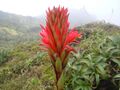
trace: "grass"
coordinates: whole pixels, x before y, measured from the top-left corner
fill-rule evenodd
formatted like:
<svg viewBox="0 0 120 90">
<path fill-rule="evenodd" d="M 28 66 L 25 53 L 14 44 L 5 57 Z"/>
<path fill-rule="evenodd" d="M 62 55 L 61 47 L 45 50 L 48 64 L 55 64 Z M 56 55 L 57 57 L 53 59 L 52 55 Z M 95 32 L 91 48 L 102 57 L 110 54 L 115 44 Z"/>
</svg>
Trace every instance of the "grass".
<svg viewBox="0 0 120 90">
<path fill-rule="evenodd" d="M 10 53 L 10 57 L 8 61 L 8 62 L 3 63 L 0 67 L 0 90 L 9 90 L 11 87 L 11 90 L 39 90 L 41 88 L 46 88 L 51 87 L 51 84 L 53 84 L 53 78 L 51 64 L 50 64 L 48 56 L 47 57 L 46 53 L 42 52 L 39 51 L 39 48 L 37 43 L 28 43 L 26 44 L 22 44 L 17 46 L 13 49 L 12 49 Z"/>
</svg>

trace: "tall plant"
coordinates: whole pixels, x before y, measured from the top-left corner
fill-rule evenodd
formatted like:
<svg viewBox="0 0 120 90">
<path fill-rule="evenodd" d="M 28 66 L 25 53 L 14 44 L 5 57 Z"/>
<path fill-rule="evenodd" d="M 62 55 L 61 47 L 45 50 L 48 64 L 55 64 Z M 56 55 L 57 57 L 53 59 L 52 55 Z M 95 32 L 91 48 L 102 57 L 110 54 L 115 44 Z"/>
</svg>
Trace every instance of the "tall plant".
<svg viewBox="0 0 120 90">
<path fill-rule="evenodd" d="M 75 28 L 69 31 L 69 23 L 68 18 L 69 14 L 68 13 L 68 9 L 63 7 L 59 7 L 61 6 L 57 7 L 59 8 L 53 7 L 52 11 L 49 7 L 48 10 L 46 13 L 47 15 L 46 20 L 46 24 L 45 26 L 41 25 L 41 27 L 42 31 L 40 32 L 41 40 L 41 44 L 48 53 L 51 59 L 52 64 L 54 68 L 54 70 L 56 77 L 56 82 L 55 80 L 56 86 L 56 90 L 64 90 L 64 70 L 68 61 L 68 56 L 72 50 L 73 51 L 75 52 L 74 48 L 72 47 L 71 46 L 72 43 L 77 43 L 79 42 L 75 39 L 79 37 L 80 38 L 81 36 Z"/>
</svg>

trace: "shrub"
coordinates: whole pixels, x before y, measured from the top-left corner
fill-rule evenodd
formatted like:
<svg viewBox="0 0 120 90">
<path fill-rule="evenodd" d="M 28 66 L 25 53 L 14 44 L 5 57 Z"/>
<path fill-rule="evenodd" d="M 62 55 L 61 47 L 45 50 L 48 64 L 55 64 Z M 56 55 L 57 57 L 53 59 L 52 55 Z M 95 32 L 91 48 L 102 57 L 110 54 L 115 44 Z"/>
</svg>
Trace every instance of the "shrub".
<svg viewBox="0 0 120 90">
<path fill-rule="evenodd" d="M 70 69 L 71 70 L 66 73 L 69 73 L 68 81 L 66 83 L 66 90 L 102 90 L 98 88 L 101 87 L 101 83 L 105 84 L 104 86 L 104 89 L 107 90 L 110 88 L 115 90 L 118 90 L 120 83 L 120 37 L 118 36 L 107 36 L 107 37 L 103 39 L 103 38 L 100 39 L 98 35 L 96 35 L 98 39 L 97 39 L 94 41 L 95 36 L 93 37 L 91 41 L 92 41 L 90 45 L 89 43 L 89 48 L 86 49 L 81 51 L 77 54 L 73 54 L 73 59 L 72 57 L 68 65 L 68 69 Z M 92 37 L 92 36 L 87 39 L 86 40 L 86 44 L 88 39 Z M 106 85 L 108 84 L 112 84 L 110 85 Z M 102 36 L 101 34 L 100 38 Z M 86 45 L 84 43 L 82 44 Z M 84 42 L 84 40 L 82 41 Z M 108 83 L 106 84 L 104 83 Z"/>
<path fill-rule="evenodd" d="M 8 61 L 8 59 L 9 55 L 8 57 L 9 52 L 5 50 L 0 50 L 0 65 L 1 65 L 7 61 Z"/>
</svg>

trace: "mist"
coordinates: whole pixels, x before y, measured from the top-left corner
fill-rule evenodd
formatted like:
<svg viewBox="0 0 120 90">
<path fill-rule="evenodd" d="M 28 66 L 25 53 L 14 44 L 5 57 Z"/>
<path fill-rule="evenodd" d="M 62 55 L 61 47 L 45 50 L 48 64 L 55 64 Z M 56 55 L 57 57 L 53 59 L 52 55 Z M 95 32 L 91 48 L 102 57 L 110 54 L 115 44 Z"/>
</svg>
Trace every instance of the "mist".
<svg viewBox="0 0 120 90">
<path fill-rule="evenodd" d="M 103 21 L 117 25 L 119 25 L 120 27 L 120 7 L 119 2 L 120 4 L 120 0 L 83 0 L 73 0 L 75 1 L 61 0 L 57 1 L 57 0 L 24 0 L 16 1 L 18 0 L 9 0 L 11 1 L 5 0 L 0 0 L 0 10 L 3 11 L 7 12 L 21 15 L 26 16 L 39 17 L 41 22 L 44 21 L 45 21 L 45 13 L 48 7 L 52 8 L 54 6 L 58 7 L 59 5 L 61 6 L 65 6 L 63 7 L 68 8 L 69 12 L 70 13 L 69 18 L 71 25 L 71 26 L 75 26 L 88 23 L 90 22 L 99 21 Z"/>
</svg>

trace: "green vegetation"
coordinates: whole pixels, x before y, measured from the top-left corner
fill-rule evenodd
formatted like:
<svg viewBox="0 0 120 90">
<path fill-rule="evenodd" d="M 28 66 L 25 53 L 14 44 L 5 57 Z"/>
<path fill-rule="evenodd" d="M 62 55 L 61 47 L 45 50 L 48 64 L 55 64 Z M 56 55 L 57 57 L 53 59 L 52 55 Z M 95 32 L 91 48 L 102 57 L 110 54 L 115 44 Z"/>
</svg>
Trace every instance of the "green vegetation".
<svg viewBox="0 0 120 90">
<path fill-rule="evenodd" d="M 69 55 L 70 59 L 66 69 L 66 73 L 67 77 L 66 79 L 65 90 L 119 90 L 120 88 L 120 28 L 116 26 L 110 24 L 100 23 L 91 23 L 93 24 L 89 24 L 79 27 L 78 26 L 78 30 L 83 32 L 85 34 L 84 35 L 80 43 L 80 45 L 74 45 L 78 53 Z M 35 42 L 38 40 L 31 38 L 33 39 L 28 38 L 24 40 L 21 36 L 20 38 L 16 38 L 15 43 L 17 44 L 14 44 L 10 42 L 6 42 L 8 40 L 4 40 L 5 43 L 0 43 L 1 44 L 0 51 L 0 90 L 53 90 L 54 84 L 53 78 L 54 78 L 52 66 L 51 64 L 48 56 L 44 51 L 40 50 L 39 46 L 39 42 Z M 6 44 L 12 45 L 11 47 L 7 45 Z M 13 40 L 12 38 L 11 41 Z M 0 42 L 2 41 L 1 39 Z"/>
<path fill-rule="evenodd" d="M 106 36 L 108 32 L 101 30 L 94 31 L 90 37 L 85 39 L 81 41 L 81 46 L 80 44 L 81 49 L 80 49 L 78 54 L 73 55 L 73 59 L 72 57 L 68 65 L 68 72 L 70 76 L 67 82 L 67 90 L 91 90 L 95 89 L 98 90 L 102 90 L 102 88 L 105 90 L 118 90 L 118 89 L 120 86 L 120 35 L 119 37 L 120 33 L 118 35 L 108 36 L 110 35 Z M 100 86 L 100 85 L 103 80 L 104 82 L 105 86 Z M 108 82 L 112 84 L 109 85 L 108 83 L 108 87 L 106 86 Z M 117 76 L 117 79 L 114 78 Z"/>
<path fill-rule="evenodd" d="M 0 52 L 0 65 L 1 65 L 7 61 L 8 59 L 8 51 L 2 50 Z"/>
<path fill-rule="evenodd" d="M 11 90 L 38 90 L 43 88 L 49 88 L 53 82 L 54 81 L 51 81 L 53 77 L 50 76 L 53 76 L 51 70 L 51 64 L 50 64 L 48 56 L 46 56 L 46 53 L 42 52 L 39 51 L 38 43 L 36 42 L 28 42 L 30 43 L 21 44 L 12 49 L 9 54 L 8 62 L 4 62 L 0 67 L 0 90 L 9 90 L 11 87 Z"/>
<path fill-rule="evenodd" d="M 30 41 L 35 39 L 38 38 L 38 32 L 40 32 L 39 21 L 39 19 L 38 18 L 30 17 L 26 17 L 18 15 L 14 15 L 14 14 L 7 13 L 0 11 L 0 48 L 3 47 L 10 47 L 15 44 L 17 43 L 17 44 L 22 41 Z"/>
</svg>

